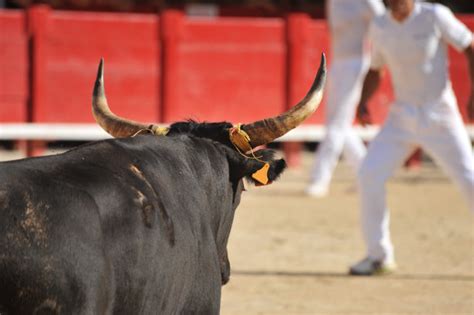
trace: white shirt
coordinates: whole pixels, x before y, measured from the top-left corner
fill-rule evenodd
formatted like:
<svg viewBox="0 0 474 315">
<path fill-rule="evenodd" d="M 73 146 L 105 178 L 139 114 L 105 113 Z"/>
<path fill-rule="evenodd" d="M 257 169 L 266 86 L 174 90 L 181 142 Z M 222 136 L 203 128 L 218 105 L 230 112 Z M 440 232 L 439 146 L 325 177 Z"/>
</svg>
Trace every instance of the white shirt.
<svg viewBox="0 0 474 315">
<path fill-rule="evenodd" d="M 331 45 L 333 58 L 361 58 L 367 50 L 366 40 L 367 34 L 369 28 L 370 22 L 374 16 L 381 15 L 385 12 L 385 8 L 383 4 L 382 0 L 328 0 L 327 7 L 328 22 L 331 35 Z"/>
<path fill-rule="evenodd" d="M 394 20 L 389 10 L 382 17 L 376 17 L 370 27 L 369 36 L 373 45 L 373 51 L 371 65 L 371 69 L 380 69 L 385 63 L 390 71 L 397 103 L 414 105 L 418 106 L 454 98 L 448 72 L 447 49 L 447 43 L 459 51 L 465 50 L 472 41 L 472 32 L 456 18 L 448 8 L 439 4 L 420 3 L 415 2 L 414 10 L 409 17 L 401 23 Z"/>
</svg>

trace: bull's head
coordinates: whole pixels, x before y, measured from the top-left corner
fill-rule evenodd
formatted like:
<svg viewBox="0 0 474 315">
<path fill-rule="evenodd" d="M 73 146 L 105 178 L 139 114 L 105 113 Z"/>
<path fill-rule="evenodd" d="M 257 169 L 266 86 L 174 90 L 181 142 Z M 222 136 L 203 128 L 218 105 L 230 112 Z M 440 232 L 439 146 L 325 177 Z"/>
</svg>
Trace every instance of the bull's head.
<svg viewBox="0 0 474 315">
<path fill-rule="evenodd" d="M 195 137 L 210 139 L 216 141 L 225 155 L 228 165 L 228 179 L 223 182 L 216 183 L 216 185 L 222 184 L 227 192 L 232 191 L 232 195 L 224 206 L 222 200 L 211 206 L 220 207 L 225 206 L 228 210 L 223 214 L 224 219 L 219 218 L 215 231 L 215 235 L 220 262 L 221 274 L 223 283 L 227 282 L 230 269 L 227 254 L 226 247 L 234 212 L 240 201 L 240 196 L 243 189 L 242 178 L 246 177 L 257 184 L 265 184 L 274 180 L 281 174 L 285 167 L 285 160 L 276 160 L 271 150 L 261 150 L 253 152 L 254 148 L 268 143 L 283 135 L 300 124 L 313 113 L 321 102 L 326 75 L 326 64 L 324 55 L 322 55 L 320 66 L 315 79 L 307 95 L 296 105 L 286 112 L 278 116 L 236 126 L 226 122 L 216 123 L 198 123 L 191 121 L 174 123 L 168 127 L 164 128 L 154 124 L 147 124 L 133 121 L 117 116 L 110 111 L 106 100 L 103 81 L 103 60 L 100 61 L 97 77 L 93 92 L 93 115 L 100 126 L 111 135 L 118 138 L 129 137 L 144 132 L 170 137 L 181 134 L 189 134 Z"/>
</svg>

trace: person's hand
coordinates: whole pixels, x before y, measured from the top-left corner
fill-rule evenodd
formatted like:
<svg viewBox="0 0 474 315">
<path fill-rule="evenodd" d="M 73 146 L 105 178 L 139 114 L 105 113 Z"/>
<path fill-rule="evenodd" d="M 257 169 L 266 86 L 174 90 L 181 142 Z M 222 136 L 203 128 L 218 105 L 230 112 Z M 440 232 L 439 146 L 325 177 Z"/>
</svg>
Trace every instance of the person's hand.
<svg viewBox="0 0 474 315">
<path fill-rule="evenodd" d="M 362 126 L 365 126 L 372 123 L 372 121 L 369 110 L 368 111 L 367 104 L 365 103 L 360 103 L 357 109 L 357 114 L 356 112 L 357 119 Z"/>
<path fill-rule="evenodd" d="M 471 89 L 471 93 L 469 99 L 468 98 L 467 109 L 467 116 L 469 121 L 474 121 L 474 89 Z"/>
</svg>

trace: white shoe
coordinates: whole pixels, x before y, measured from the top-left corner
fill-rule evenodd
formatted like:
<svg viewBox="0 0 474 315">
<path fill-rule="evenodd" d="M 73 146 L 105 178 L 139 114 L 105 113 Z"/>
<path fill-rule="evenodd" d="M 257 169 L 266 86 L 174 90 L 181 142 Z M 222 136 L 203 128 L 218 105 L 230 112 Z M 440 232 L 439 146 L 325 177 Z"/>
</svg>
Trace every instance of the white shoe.
<svg viewBox="0 0 474 315">
<path fill-rule="evenodd" d="M 350 267 L 349 272 L 350 275 L 363 275 L 367 276 L 374 275 L 381 275 L 393 273 L 397 268 L 395 262 L 387 262 L 376 260 L 367 257 Z"/>
<path fill-rule="evenodd" d="M 324 185 L 317 183 L 312 183 L 307 187 L 305 191 L 306 195 L 317 198 L 322 198 L 327 196 L 329 192 L 329 188 L 328 185 Z"/>
</svg>

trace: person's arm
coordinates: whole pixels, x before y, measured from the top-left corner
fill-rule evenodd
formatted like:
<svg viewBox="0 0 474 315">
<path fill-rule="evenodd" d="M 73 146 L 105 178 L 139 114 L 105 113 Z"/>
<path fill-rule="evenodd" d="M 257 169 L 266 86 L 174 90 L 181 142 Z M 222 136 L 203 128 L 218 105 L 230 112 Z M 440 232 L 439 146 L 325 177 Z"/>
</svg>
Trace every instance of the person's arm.
<svg viewBox="0 0 474 315">
<path fill-rule="evenodd" d="M 470 95 L 467 106 L 467 111 L 468 117 L 470 120 L 474 120 L 474 41 L 472 41 L 470 45 L 464 50 L 464 53 L 468 61 L 468 65 L 470 80 Z"/>
<path fill-rule="evenodd" d="M 474 57 L 473 34 L 462 22 L 458 20 L 448 8 L 440 4 L 434 4 L 435 11 L 434 9 L 435 24 L 439 29 L 442 39 L 458 51 L 464 53 L 468 60 L 469 68 L 469 73 L 471 81 L 471 95 L 467 106 L 468 116 L 470 119 L 474 119 L 474 64 Z"/>
<path fill-rule="evenodd" d="M 380 84 L 381 79 L 383 75 L 383 69 L 372 69 L 368 71 L 368 72 L 364 80 L 360 101 L 357 110 L 357 118 L 360 123 L 364 126 L 373 123 L 368 109 L 367 104 L 371 97 L 374 95 Z"/>
</svg>

